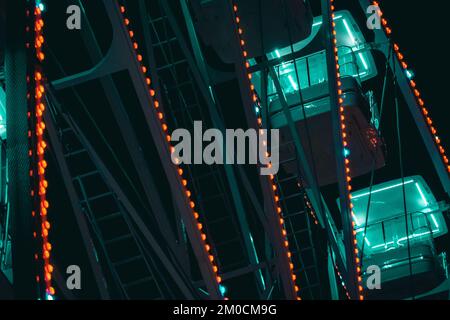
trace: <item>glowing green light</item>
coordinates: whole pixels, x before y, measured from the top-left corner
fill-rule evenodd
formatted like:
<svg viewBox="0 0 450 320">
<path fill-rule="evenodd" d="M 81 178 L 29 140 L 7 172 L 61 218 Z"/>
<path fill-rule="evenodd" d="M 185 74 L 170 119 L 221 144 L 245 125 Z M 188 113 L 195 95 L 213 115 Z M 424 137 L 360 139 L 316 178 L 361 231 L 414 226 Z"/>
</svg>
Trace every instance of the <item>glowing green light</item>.
<svg viewBox="0 0 450 320">
<path fill-rule="evenodd" d="M 414 72 L 410 70 L 406 70 L 405 73 L 406 71 L 406 77 L 407 75 L 408 79 L 412 80 L 414 77 Z"/>
<path fill-rule="evenodd" d="M 439 226 L 435 217 L 434 214 L 430 214 L 431 218 L 432 219 L 434 224 L 435 224 L 436 228 L 439 229 Z"/>
<path fill-rule="evenodd" d="M 350 28 L 346 20 L 344 19 L 343 18 L 343 23 L 345 27 L 350 38 L 355 45 L 356 43 L 356 41 Z"/>
<path fill-rule="evenodd" d="M 351 40 L 356 47 L 357 43 L 357 42 L 352 31 L 349 26 L 346 20 L 344 19 L 343 18 L 343 23 Z M 365 69 L 368 70 L 369 68 L 369 67 L 362 53 L 360 52 L 358 55 L 361 60 L 361 61 L 363 64 Z"/>
<path fill-rule="evenodd" d="M 314 22 L 313 27 L 314 27 L 318 26 L 322 24 L 322 21 L 320 21 L 315 23 Z M 340 15 L 338 16 L 337 16 L 332 20 L 337 20 L 342 18 L 342 16 Z"/>
<path fill-rule="evenodd" d="M 410 239 L 419 237 L 430 234 L 431 233 L 438 232 L 439 230 L 440 229 L 435 229 L 435 230 L 423 232 L 418 234 L 413 234 L 407 237 L 403 237 L 398 240 L 397 242 L 398 244 L 402 241 L 406 240 L 407 238 Z"/>
<path fill-rule="evenodd" d="M 350 150 L 346 148 L 344 148 L 344 157 L 346 157 L 347 158 L 350 154 Z"/>
<path fill-rule="evenodd" d="M 386 249 L 387 245 L 392 244 L 395 242 L 391 241 L 386 243 L 373 246 L 372 249 L 374 249 L 379 248 L 384 246 Z"/>
<path fill-rule="evenodd" d="M 410 239 L 417 238 L 422 236 L 431 234 L 432 233 L 439 232 L 439 230 L 438 228 L 431 231 L 428 231 L 417 234 L 413 234 L 407 237 L 406 236 L 401 238 L 397 240 L 397 245 L 401 244 L 399 243 L 401 242 L 407 240 L 405 239 Z M 384 246 L 385 248 L 389 245 L 394 244 L 393 240 L 384 244 L 381 244 L 373 246 L 372 249 L 374 249 L 379 248 Z M 437 223 L 437 221 L 434 222 Z"/>
<path fill-rule="evenodd" d="M 422 190 L 417 182 L 416 181 L 415 185 L 423 201 L 425 206 L 428 206 L 429 204 L 424 195 L 422 191 Z"/>
<path fill-rule="evenodd" d="M 362 53 L 360 52 L 358 55 L 360 58 L 363 64 L 365 69 L 368 70 L 369 68 L 369 67 Z"/>
<path fill-rule="evenodd" d="M 227 288 L 225 286 L 221 285 L 219 285 L 219 289 L 222 296 L 224 296 L 227 291 Z"/>
<path fill-rule="evenodd" d="M 39 1 L 38 2 L 37 0 L 36 5 L 42 12 L 45 10 L 45 6 L 43 2 Z"/>
<path fill-rule="evenodd" d="M 403 183 L 398 183 L 400 184 L 397 184 L 383 188 L 375 190 L 374 190 L 370 193 L 371 192 L 367 192 L 362 194 L 356 195 L 352 197 L 354 199 L 369 195 L 369 194 L 373 194 L 387 190 L 389 190 L 403 185 Z M 404 185 L 410 184 L 411 183 L 415 181 L 413 180 L 407 180 L 409 181 L 405 181 Z"/>
<path fill-rule="evenodd" d="M 294 90 L 298 90 L 298 87 L 293 78 L 291 75 L 288 75 L 288 78 Z"/>
<path fill-rule="evenodd" d="M 362 76 L 367 74 L 367 72 L 363 71 L 365 72 L 362 72 L 358 74 L 354 74 L 353 77 L 355 77 Z"/>
</svg>

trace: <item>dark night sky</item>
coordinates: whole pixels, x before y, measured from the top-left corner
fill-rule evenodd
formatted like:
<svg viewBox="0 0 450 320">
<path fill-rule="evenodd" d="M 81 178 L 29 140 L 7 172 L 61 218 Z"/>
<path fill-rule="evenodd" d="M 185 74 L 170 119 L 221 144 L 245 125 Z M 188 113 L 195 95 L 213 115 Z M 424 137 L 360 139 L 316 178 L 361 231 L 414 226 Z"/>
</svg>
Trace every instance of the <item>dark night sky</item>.
<svg viewBox="0 0 450 320">
<path fill-rule="evenodd" d="M 398 36 L 399 43 L 416 75 L 416 80 L 431 111 L 432 116 L 448 148 L 450 139 L 450 135 L 448 103 L 448 91 L 450 67 L 446 45 L 449 29 L 448 24 L 450 3 L 446 1 L 429 1 L 434 4 L 417 5 L 418 1 L 395 0 L 397 1 L 386 1 L 385 10 L 393 29 Z"/>
</svg>

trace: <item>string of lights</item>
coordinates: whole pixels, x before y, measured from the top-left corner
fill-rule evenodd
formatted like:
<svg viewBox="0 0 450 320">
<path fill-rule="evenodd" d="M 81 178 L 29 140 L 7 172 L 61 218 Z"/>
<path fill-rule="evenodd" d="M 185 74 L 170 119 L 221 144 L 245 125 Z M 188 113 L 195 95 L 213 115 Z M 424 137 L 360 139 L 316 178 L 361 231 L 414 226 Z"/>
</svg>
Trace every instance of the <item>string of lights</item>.
<svg viewBox="0 0 450 320">
<path fill-rule="evenodd" d="M 157 116 L 160 122 L 161 128 L 165 135 L 169 149 L 172 155 L 176 149 L 171 145 L 171 135 L 169 134 L 169 130 L 164 114 L 160 108 L 160 103 L 157 99 L 155 90 L 152 85 L 152 81 L 148 73 L 148 69 L 143 62 L 143 57 L 139 50 L 139 45 L 135 38 L 134 32 L 131 28 L 131 23 L 130 18 L 126 16 L 126 9 L 124 5 L 120 6 L 120 11 L 123 17 L 123 20 L 126 27 L 135 52 L 136 58 L 140 65 L 140 70 L 145 78 L 146 83 L 148 87 L 149 93 L 153 101 L 153 105 L 157 112 Z M 218 285 L 222 284 L 222 278 L 219 274 L 219 269 L 212 251 L 212 247 L 208 242 L 206 234 L 203 229 L 203 226 L 199 212 L 195 208 L 195 203 L 192 197 L 192 193 L 188 186 L 188 181 L 184 176 L 184 171 L 180 165 L 180 160 L 175 159 L 174 167 L 181 179 L 181 182 L 185 191 L 185 195 L 187 199 L 194 218 L 197 223 L 197 228 L 204 246 L 204 248 L 211 264 L 211 268 L 216 278 Z M 225 297 L 223 298 L 226 300 L 229 298 Z"/>
<path fill-rule="evenodd" d="M 346 196 L 352 219 L 351 225 L 352 225 L 353 256 L 356 268 L 356 281 L 359 301 L 364 299 L 359 252 L 357 245 L 355 226 L 355 214 L 353 210 L 352 196 L 351 193 L 352 188 L 351 183 L 351 175 L 349 154 L 346 152 L 348 145 L 348 138 L 344 101 L 340 71 L 336 33 L 335 29 L 336 25 L 334 21 L 335 16 L 334 11 L 335 11 L 334 0 L 330 0 L 329 3 L 332 21 L 332 36 L 333 48 L 335 57 L 338 101 L 339 105 L 340 127 L 340 132 L 342 139 L 342 151 L 344 155 L 344 161 L 346 185 L 347 194 Z"/>
<path fill-rule="evenodd" d="M 294 288 L 297 294 L 297 300 L 302 300 L 299 293 L 300 289 L 299 286 L 296 282 L 298 278 L 294 272 L 294 265 L 292 259 L 292 253 L 289 248 L 289 242 L 287 238 L 287 232 L 283 216 L 283 212 L 280 203 L 280 198 L 278 194 L 277 186 L 274 175 L 270 175 L 269 178 L 272 185 L 273 197 L 279 217 L 279 221 L 282 235 L 284 238 L 283 243 L 287 250 L 287 257 L 291 273 L 291 278 L 294 283 Z M 244 31 L 242 27 L 237 4 L 235 1 L 232 1 L 234 17 L 234 21 L 236 26 L 239 38 L 242 54 L 245 60 L 245 66 L 247 70 L 250 68 L 250 63 L 248 60 L 248 53 L 246 49 L 246 43 L 244 37 Z M 255 109 L 257 114 L 257 124 L 259 129 L 262 130 L 263 128 L 262 118 L 260 113 L 261 109 L 261 102 L 258 96 L 252 81 L 252 74 L 247 71 L 248 82 L 250 94 L 255 105 Z M 264 146 L 268 141 L 263 141 Z M 268 163 L 268 167 L 272 166 Z"/>
<path fill-rule="evenodd" d="M 336 264 L 333 261 L 333 263 L 336 273 L 338 276 L 347 298 L 348 299 L 350 300 L 351 298 L 346 285 L 343 279 L 342 275 L 339 270 Z"/>
<path fill-rule="evenodd" d="M 305 191 L 303 196 L 305 205 L 306 205 L 307 209 L 307 210 L 309 214 L 313 220 L 315 225 L 318 225 L 319 223 L 316 214 L 308 196 Z M 298 182 L 297 185 L 301 190 L 303 188 L 303 184 L 300 182 Z"/>
<path fill-rule="evenodd" d="M 43 117 L 46 110 L 45 95 L 45 79 L 42 65 L 46 56 L 43 51 L 44 38 L 43 34 L 44 22 L 40 7 L 37 2 L 33 12 L 34 26 L 34 48 L 30 48 L 29 42 L 26 48 L 33 50 L 36 59 L 34 71 L 34 104 L 27 116 L 30 124 L 30 128 L 28 135 L 30 142 L 29 156 L 31 160 L 30 179 L 31 177 L 31 195 L 37 209 L 33 209 L 32 213 L 32 217 L 38 220 L 36 231 L 33 232 L 33 236 L 42 246 L 40 252 L 35 254 L 35 259 L 37 264 L 42 265 L 38 260 L 42 259 L 43 271 L 38 271 L 36 278 L 37 283 L 43 282 L 45 286 L 46 299 L 51 300 L 55 294 L 55 290 L 52 284 L 52 273 L 54 269 L 50 261 L 52 246 L 49 240 L 49 232 L 51 225 L 48 219 L 48 215 L 49 203 L 46 196 L 48 185 L 45 175 L 47 164 L 45 157 L 47 143 L 44 137 L 46 126 Z M 31 84 L 30 74 L 27 79 Z M 27 16 L 30 16 L 30 11 L 27 11 Z M 37 237 L 40 230 L 40 239 Z M 43 274 L 44 279 L 41 279 L 41 274 Z"/>
</svg>

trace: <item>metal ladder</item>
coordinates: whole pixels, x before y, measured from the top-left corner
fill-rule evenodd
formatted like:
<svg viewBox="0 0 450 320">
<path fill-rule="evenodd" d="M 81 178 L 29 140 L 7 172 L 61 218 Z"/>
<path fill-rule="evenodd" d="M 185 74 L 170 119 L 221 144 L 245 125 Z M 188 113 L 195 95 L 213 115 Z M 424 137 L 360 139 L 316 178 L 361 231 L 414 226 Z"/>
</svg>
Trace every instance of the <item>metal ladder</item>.
<svg viewBox="0 0 450 320">
<path fill-rule="evenodd" d="M 192 128 L 193 120 L 202 120 L 204 126 L 212 125 L 208 123 L 205 124 L 206 118 L 200 102 L 202 98 L 198 96 L 198 90 L 193 79 L 188 61 L 183 55 L 182 49 L 166 15 L 164 15 L 159 1 L 155 1 L 155 5 L 150 8 L 150 19 L 149 23 L 157 67 L 156 69 L 160 82 L 162 92 L 167 106 L 166 115 L 168 121 L 172 127 Z M 232 204 L 232 200 L 225 181 L 223 169 L 216 165 L 197 165 L 187 167 L 195 196 L 197 200 L 200 214 L 204 214 L 203 219 L 206 225 L 206 231 L 211 242 L 213 250 L 217 257 L 219 268 L 222 274 L 249 266 L 248 258 L 245 253 L 245 249 Z"/>
<path fill-rule="evenodd" d="M 302 180 L 300 173 L 292 174 L 283 172 L 282 165 L 291 164 L 298 162 L 294 152 L 294 155 L 284 160 L 280 160 L 280 170 L 278 174 L 275 178 L 279 192 L 283 215 L 287 232 L 287 236 L 294 266 L 294 272 L 300 285 L 300 294 L 303 299 L 320 299 L 322 296 L 321 285 L 321 281 L 319 273 L 319 266 L 314 242 L 312 229 L 313 223 L 306 204 L 306 192 L 303 186 Z M 282 148 L 294 147 L 293 141 L 283 142 Z"/>
<path fill-rule="evenodd" d="M 152 263 L 133 227 L 127 212 L 118 199 L 116 194 L 112 191 L 102 173 L 97 169 L 91 156 L 74 129 L 66 115 L 62 115 L 58 125 L 58 135 L 69 170 L 83 211 L 87 217 L 93 231 L 98 240 L 96 244 L 98 251 L 104 253 L 105 262 L 119 291 L 121 297 L 128 299 L 163 299 L 164 296 L 152 270 Z"/>
</svg>

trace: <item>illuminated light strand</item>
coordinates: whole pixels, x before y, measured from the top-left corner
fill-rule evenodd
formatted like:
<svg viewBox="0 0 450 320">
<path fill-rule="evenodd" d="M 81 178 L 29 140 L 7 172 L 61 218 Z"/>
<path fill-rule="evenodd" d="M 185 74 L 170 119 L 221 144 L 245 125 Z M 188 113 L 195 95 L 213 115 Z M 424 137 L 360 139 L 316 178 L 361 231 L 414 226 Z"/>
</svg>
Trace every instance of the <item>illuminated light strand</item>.
<svg viewBox="0 0 450 320">
<path fill-rule="evenodd" d="M 307 210 L 313 220 L 315 225 L 318 225 L 319 223 L 317 217 L 306 192 L 305 191 L 303 195 L 304 201 L 305 205 L 306 203 L 307 209 Z M 298 181 L 297 186 L 301 189 L 302 187 L 302 183 Z"/>
<path fill-rule="evenodd" d="M 48 219 L 48 215 L 49 203 L 46 197 L 48 182 L 45 177 L 45 172 L 47 168 L 47 163 L 45 159 L 45 153 L 47 146 L 44 136 L 46 127 L 43 118 L 46 109 L 45 98 L 45 81 L 41 65 L 45 59 L 45 55 L 42 49 L 45 40 L 43 34 L 44 21 L 40 9 L 37 5 L 34 9 L 34 48 L 37 61 L 34 72 L 34 99 L 35 103 L 34 107 L 35 127 L 30 130 L 28 135 L 31 140 L 33 132 L 35 135 L 35 144 L 28 152 L 29 157 L 37 162 L 35 165 L 37 172 L 30 171 L 30 177 L 37 177 L 37 190 L 32 190 L 31 194 L 33 197 L 37 196 L 39 200 L 39 210 L 32 210 L 32 217 L 36 217 L 36 212 L 39 212 L 40 226 L 42 240 L 41 257 L 44 267 L 43 274 L 44 276 L 45 290 L 47 297 L 55 295 L 55 290 L 52 284 L 52 275 L 54 268 L 50 262 L 51 256 L 52 246 L 48 238 L 51 225 Z M 33 231 L 33 237 L 37 239 L 37 233 Z M 39 260 L 39 255 L 35 253 L 35 260 Z M 35 281 L 40 282 L 40 278 L 38 274 Z M 29 120 L 33 115 L 28 113 Z M 27 12 L 28 17 L 30 12 Z"/>
<path fill-rule="evenodd" d="M 164 114 L 160 108 L 159 109 L 160 104 L 156 96 L 156 92 L 152 85 L 152 81 L 148 73 L 148 69 L 144 64 L 142 55 L 138 52 L 139 45 L 135 38 L 135 34 L 131 27 L 131 19 L 126 16 L 126 9 L 124 5 L 120 6 L 120 11 L 123 17 L 123 21 L 126 28 L 134 50 L 135 50 L 135 56 L 140 65 L 140 71 L 144 77 L 158 118 L 160 122 L 161 128 L 165 135 L 165 139 L 168 144 L 168 147 L 171 154 L 174 152 L 174 148 L 171 144 L 171 137 L 168 132 L 169 130 Z M 222 278 L 219 274 L 218 267 L 210 245 L 207 240 L 207 236 L 203 230 L 203 225 L 201 221 L 199 213 L 195 209 L 196 204 L 192 199 L 192 193 L 188 187 L 188 182 L 186 178 L 184 178 L 184 172 L 178 163 L 174 165 L 181 180 L 181 182 L 184 188 L 184 194 L 190 207 L 193 216 L 196 222 L 196 226 L 203 244 L 203 247 L 207 255 L 211 265 L 211 270 L 215 276 L 215 280 L 219 286 L 222 282 Z M 227 296 L 222 298 L 228 300 Z"/>
<path fill-rule="evenodd" d="M 437 130 L 433 124 L 433 120 L 429 114 L 429 110 L 427 108 L 415 81 L 410 79 L 409 83 L 411 91 L 413 92 L 422 115 L 433 137 L 434 142 L 441 155 L 442 160 L 447 171 L 447 173 L 450 173 L 450 162 L 448 157 L 437 132 Z M 389 39 L 392 39 L 392 30 L 389 26 L 387 19 L 384 18 L 384 15 L 381 9 L 378 1 L 373 1 L 372 4 L 380 9 L 378 11 L 384 31 Z M 399 45 L 393 41 L 394 52 L 395 51 L 397 58 L 405 72 L 408 72 L 408 64 L 406 63 L 404 55 L 401 53 Z"/>
<path fill-rule="evenodd" d="M 280 198 L 278 193 L 274 175 L 270 175 L 270 179 L 272 186 L 273 197 L 277 212 L 279 216 L 279 222 L 283 239 L 283 244 L 287 250 L 287 254 L 286 258 L 291 272 L 290 276 L 294 284 L 294 289 L 297 295 L 297 300 L 302 300 L 299 294 L 300 288 L 297 283 L 298 279 L 294 272 L 294 265 L 292 259 L 292 254 L 289 248 L 289 243 L 287 237 L 287 232 L 284 221 L 283 214 L 280 202 Z M 261 102 L 255 89 L 255 87 L 252 81 L 252 74 L 247 70 L 250 68 L 250 64 L 248 60 L 248 53 L 246 49 L 246 42 L 244 38 L 244 31 L 241 25 L 241 19 L 238 12 L 238 7 L 235 1 L 232 1 L 233 8 L 234 20 L 239 38 L 239 42 L 241 49 L 242 55 L 245 61 L 246 75 L 248 81 L 251 98 L 256 107 L 257 111 L 261 109 Z M 263 129 L 261 114 L 257 114 L 257 123 L 259 130 Z M 263 144 L 268 142 L 263 140 Z M 271 163 L 267 166 L 270 167 Z"/>
<path fill-rule="evenodd" d="M 358 300 L 364 300 L 364 294 L 363 290 L 359 252 L 357 245 L 355 226 L 355 214 L 353 210 L 353 206 L 351 192 L 352 188 L 351 183 L 351 175 L 349 154 L 344 154 L 344 162 L 346 186 L 348 196 L 347 200 L 352 219 L 352 233 L 353 251 L 352 253 L 356 268 L 356 280 L 358 296 Z M 334 21 L 335 16 L 334 11 L 335 11 L 334 0 L 330 0 L 329 4 L 330 6 L 332 28 L 332 41 L 335 58 L 337 86 L 338 102 L 340 121 L 340 129 L 342 137 L 342 149 L 344 150 L 348 147 L 345 112 L 344 105 L 344 99 L 341 80 L 336 33 L 336 24 Z"/>
<path fill-rule="evenodd" d="M 341 284 L 343 288 L 347 298 L 350 300 L 351 298 L 345 283 L 341 274 L 337 266 L 338 265 L 333 264 L 336 272 L 341 282 Z"/>
<path fill-rule="evenodd" d="M 313 208 L 308 198 L 305 193 L 304 198 L 304 200 L 308 209 L 310 215 L 313 219 L 315 225 L 318 225 L 319 223 L 317 217 Z"/>
</svg>

